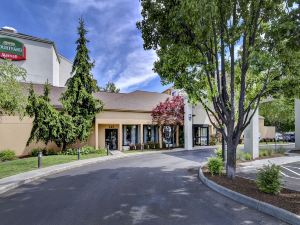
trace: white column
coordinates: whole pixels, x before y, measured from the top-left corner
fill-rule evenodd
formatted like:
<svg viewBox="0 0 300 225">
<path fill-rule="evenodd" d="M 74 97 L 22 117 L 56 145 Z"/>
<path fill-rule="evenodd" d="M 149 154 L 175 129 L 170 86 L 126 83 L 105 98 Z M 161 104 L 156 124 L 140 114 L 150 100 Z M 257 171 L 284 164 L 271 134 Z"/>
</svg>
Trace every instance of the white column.
<svg viewBox="0 0 300 225">
<path fill-rule="evenodd" d="M 300 149 L 300 99 L 295 99 L 295 147 L 296 149 Z"/>
<path fill-rule="evenodd" d="M 193 145 L 192 122 L 192 105 L 189 103 L 187 98 L 185 98 L 184 103 L 184 112 L 185 110 L 184 119 L 184 141 L 185 149 L 187 150 L 191 150 L 193 149 Z"/>
<path fill-rule="evenodd" d="M 244 152 L 250 153 L 251 154 L 253 159 L 258 158 L 259 156 L 259 119 L 258 110 L 257 110 L 254 115 L 250 123 L 244 132 Z"/>
</svg>

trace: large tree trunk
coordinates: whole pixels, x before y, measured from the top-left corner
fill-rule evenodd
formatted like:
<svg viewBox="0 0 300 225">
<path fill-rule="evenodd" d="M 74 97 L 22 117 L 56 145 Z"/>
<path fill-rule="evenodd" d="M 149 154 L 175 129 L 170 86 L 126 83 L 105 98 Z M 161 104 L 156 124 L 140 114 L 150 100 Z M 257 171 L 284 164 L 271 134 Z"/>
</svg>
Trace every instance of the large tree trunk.
<svg viewBox="0 0 300 225">
<path fill-rule="evenodd" d="M 227 156 L 226 173 L 228 178 L 233 179 L 235 178 L 236 168 L 236 153 L 237 145 L 233 139 L 232 135 L 228 136 L 227 147 Z"/>
<path fill-rule="evenodd" d="M 67 148 L 67 143 L 64 142 L 62 146 L 62 151 L 65 152 L 66 152 Z"/>
</svg>

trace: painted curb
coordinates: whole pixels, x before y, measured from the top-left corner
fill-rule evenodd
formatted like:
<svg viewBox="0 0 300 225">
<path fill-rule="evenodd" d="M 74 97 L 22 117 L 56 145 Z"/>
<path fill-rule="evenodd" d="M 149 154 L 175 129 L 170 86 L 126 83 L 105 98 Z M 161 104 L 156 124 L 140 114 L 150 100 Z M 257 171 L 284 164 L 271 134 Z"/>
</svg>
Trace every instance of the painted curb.
<svg viewBox="0 0 300 225">
<path fill-rule="evenodd" d="M 210 188 L 215 191 L 231 199 L 262 212 L 266 214 L 270 215 L 290 224 L 295 225 L 300 225 L 300 216 L 296 214 L 292 213 L 288 211 L 272 205 L 255 199 L 242 194 L 236 192 L 217 184 L 214 182 L 205 177 L 202 171 L 201 167 L 200 166 L 198 176 L 201 181 Z"/>
<path fill-rule="evenodd" d="M 104 156 L 96 158 L 88 159 L 81 160 L 68 163 L 60 164 L 30 171 L 18 174 L 0 179 L 0 195 L 5 193 L 20 186 L 37 180 L 52 175 L 62 172 L 80 167 L 103 162 L 119 159 L 133 157 L 142 155 L 155 154 L 170 153 L 175 152 L 188 151 L 183 149 L 176 149 L 174 150 L 150 151 L 141 152 L 137 153 L 130 153 L 119 155 Z M 204 150 L 202 149 L 196 149 L 194 150 L 189 150 L 191 151 Z"/>
</svg>

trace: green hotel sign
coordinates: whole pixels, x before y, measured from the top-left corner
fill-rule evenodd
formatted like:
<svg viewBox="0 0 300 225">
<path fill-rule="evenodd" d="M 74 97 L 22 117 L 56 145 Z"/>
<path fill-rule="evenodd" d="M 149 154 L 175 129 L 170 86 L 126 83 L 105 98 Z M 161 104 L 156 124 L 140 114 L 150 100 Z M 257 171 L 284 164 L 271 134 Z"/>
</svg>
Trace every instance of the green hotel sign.
<svg viewBox="0 0 300 225">
<path fill-rule="evenodd" d="M 14 39 L 8 38 L 0 38 L 0 58 L 8 59 L 13 60 L 17 60 L 15 61 L 22 60 L 26 60 L 26 49 L 23 43 Z"/>
</svg>

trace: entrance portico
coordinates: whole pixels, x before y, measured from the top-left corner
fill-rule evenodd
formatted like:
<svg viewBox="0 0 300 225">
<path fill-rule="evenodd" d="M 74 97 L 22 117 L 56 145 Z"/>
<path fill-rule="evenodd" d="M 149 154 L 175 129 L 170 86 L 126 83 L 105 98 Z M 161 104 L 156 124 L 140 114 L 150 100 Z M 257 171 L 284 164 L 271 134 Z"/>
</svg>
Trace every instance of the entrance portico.
<svg viewBox="0 0 300 225">
<path fill-rule="evenodd" d="M 152 124 L 152 120 L 150 112 L 112 112 L 105 111 L 98 114 L 95 121 L 94 132 L 94 142 L 96 148 L 106 148 L 108 144 L 111 150 L 127 150 L 131 147 L 137 148 L 143 148 L 147 144 L 151 144 L 151 146 L 157 146 L 154 148 L 160 148 L 164 147 L 163 143 L 166 141 L 161 133 L 161 129 L 156 124 Z M 172 146 L 179 146 L 179 127 L 177 127 L 172 140 Z"/>
</svg>

